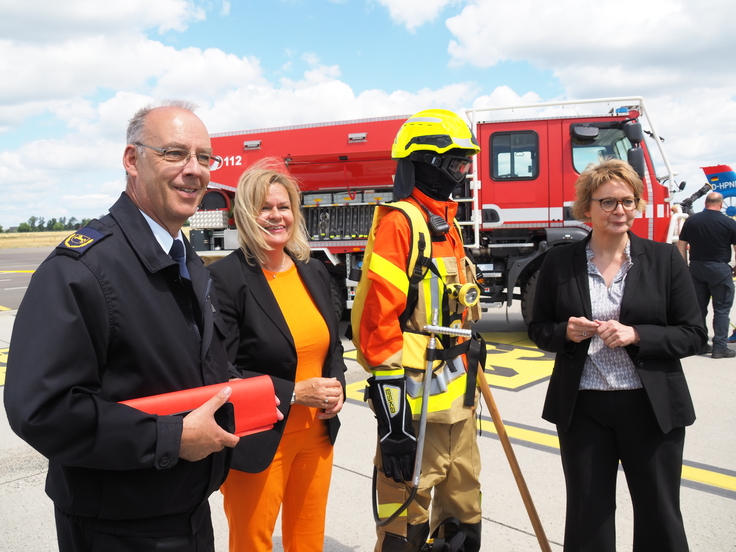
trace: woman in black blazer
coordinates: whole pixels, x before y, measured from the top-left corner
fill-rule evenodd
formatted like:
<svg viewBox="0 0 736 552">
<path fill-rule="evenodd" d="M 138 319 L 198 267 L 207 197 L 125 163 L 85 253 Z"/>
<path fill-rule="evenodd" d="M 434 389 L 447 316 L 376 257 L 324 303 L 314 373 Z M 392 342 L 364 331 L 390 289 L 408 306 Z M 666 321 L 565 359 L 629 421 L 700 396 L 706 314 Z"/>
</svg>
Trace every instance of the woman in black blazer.
<svg viewBox="0 0 736 552">
<path fill-rule="evenodd" d="M 679 503 L 679 493 L 685 430 L 696 419 L 680 359 L 700 351 L 706 340 L 699 308 L 685 263 L 674 246 L 642 239 L 629 232 L 637 211 L 643 211 L 642 182 L 628 164 L 619 160 L 608 160 L 583 172 L 576 183 L 577 198 L 572 209 L 577 219 L 591 221 L 593 230 L 585 240 L 550 250 L 542 266 L 528 335 L 541 349 L 557 353 L 542 417 L 556 424 L 567 491 L 564 551 L 615 552 L 616 479 L 619 460 L 623 467 L 634 508 L 634 552 L 667 551 L 686 552 L 688 548 Z"/>
<path fill-rule="evenodd" d="M 338 321 L 332 307 L 328 272 L 319 260 L 309 262 L 309 249 L 299 206 L 299 193 L 293 178 L 274 160 L 267 160 L 250 167 L 241 177 L 236 194 L 234 212 L 241 248 L 209 267 L 214 281 L 221 312 L 229 331 L 226 341 L 229 359 L 239 370 L 267 374 L 272 377 L 285 419 L 269 431 L 246 437 L 234 450 L 231 472 L 222 488 L 230 532 L 230 551 L 272 551 L 272 533 L 281 508 L 284 550 L 289 551 L 297 541 L 301 550 L 321 551 L 323 546 L 326 504 L 332 467 L 332 449 L 339 426 L 337 414 L 343 406 L 346 367 L 342 357 L 343 351 L 338 334 Z"/>
</svg>

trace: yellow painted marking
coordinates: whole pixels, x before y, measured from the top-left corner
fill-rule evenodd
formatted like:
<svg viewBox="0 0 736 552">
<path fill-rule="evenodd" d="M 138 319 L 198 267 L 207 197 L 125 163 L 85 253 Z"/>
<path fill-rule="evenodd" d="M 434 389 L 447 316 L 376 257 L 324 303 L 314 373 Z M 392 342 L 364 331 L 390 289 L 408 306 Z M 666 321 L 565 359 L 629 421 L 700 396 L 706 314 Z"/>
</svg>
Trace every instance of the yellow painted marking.
<svg viewBox="0 0 736 552">
<path fill-rule="evenodd" d="M 554 355 L 540 350 L 529 340 L 526 332 L 487 332 L 482 334 L 486 342 L 487 352 L 485 369 L 487 381 L 491 387 L 514 390 L 528 386 L 545 379 L 551 375 L 554 363 Z"/>
<path fill-rule="evenodd" d="M 4 311 L 13 310 L 9 308 L 7 308 L 9 307 L 0 306 L 0 311 Z"/>
<path fill-rule="evenodd" d="M 736 476 L 727 475 L 701 468 L 684 465 L 682 469 L 682 479 L 735 492 L 736 492 Z M 506 432 L 511 439 L 515 439 L 523 442 L 536 444 L 556 449 L 559 449 L 559 442 L 557 436 L 542 432 L 512 426 L 508 425 L 504 425 Z M 498 435 L 492 420 L 480 419 L 477 424 L 478 428 Z"/>
<path fill-rule="evenodd" d="M 559 449 L 559 443 L 557 435 L 553 435 L 529 429 L 520 428 L 508 425 L 504 425 L 507 434 L 510 438 L 515 439 L 529 443 L 546 446 L 555 449 Z M 497 435 L 497 432 L 491 419 L 484 419 L 482 418 L 477 420 L 477 424 L 478 428 Z"/>
<path fill-rule="evenodd" d="M 31 274 L 35 272 L 35 270 L 0 270 L 0 274 L 22 273 L 31 273 Z"/>
<path fill-rule="evenodd" d="M 7 359 L 9 348 L 0 349 L 0 386 L 4 385 L 5 381 Z"/>
<path fill-rule="evenodd" d="M 485 370 L 487 380 L 490 386 L 500 388 L 513 390 L 533 384 L 550 376 L 554 365 L 554 355 L 546 353 L 534 347 L 524 347 L 491 342 L 487 342 L 487 352 Z"/>
<path fill-rule="evenodd" d="M 367 385 L 367 380 L 357 382 L 353 383 L 346 386 L 346 398 L 351 399 L 362 402 L 364 398 L 364 390 Z"/>
<path fill-rule="evenodd" d="M 526 332 L 481 332 L 481 334 L 486 341 L 486 342 L 490 342 L 506 344 L 524 347 L 536 348 L 536 346 L 530 341 Z"/>
<path fill-rule="evenodd" d="M 700 468 L 689 466 L 683 466 L 682 475 L 683 479 L 695 482 L 736 492 L 736 476 L 726 475 Z"/>
</svg>

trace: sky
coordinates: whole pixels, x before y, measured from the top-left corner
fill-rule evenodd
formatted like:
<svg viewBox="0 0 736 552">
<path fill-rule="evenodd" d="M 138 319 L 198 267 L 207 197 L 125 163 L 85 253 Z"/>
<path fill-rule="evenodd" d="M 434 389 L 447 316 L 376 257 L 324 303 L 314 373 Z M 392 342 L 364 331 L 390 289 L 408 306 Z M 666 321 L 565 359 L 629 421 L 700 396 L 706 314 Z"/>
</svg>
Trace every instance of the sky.
<svg viewBox="0 0 736 552">
<path fill-rule="evenodd" d="M 463 114 L 469 108 L 621 96 L 643 96 L 677 177 L 689 184 L 675 199 L 683 199 L 706 183 L 700 167 L 719 164 L 736 165 L 736 58 L 733 38 L 736 21 L 736 2 L 729 0 L 622 0 L 606 3 L 577 0 L 320 0 L 131 0 L 103 3 L 98 0 L 0 0 L 0 225 L 6 229 L 34 217 L 88 219 L 103 215 L 125 188 L 122 160 L 127 122 L 138 108 L 163 99 L 184 99 L 198 104 L 198 113 L 211 133 L 414 113 L 427 108 L 444 108 Z"/>
</svg>

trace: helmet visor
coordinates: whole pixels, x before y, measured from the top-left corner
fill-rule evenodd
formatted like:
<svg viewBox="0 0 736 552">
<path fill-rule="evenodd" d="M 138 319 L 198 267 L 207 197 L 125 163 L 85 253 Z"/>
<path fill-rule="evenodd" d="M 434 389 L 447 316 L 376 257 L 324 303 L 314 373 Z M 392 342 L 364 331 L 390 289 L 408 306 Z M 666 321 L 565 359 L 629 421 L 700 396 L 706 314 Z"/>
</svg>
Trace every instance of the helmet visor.
<svg viewBox="0 0 736 552">
<path fill-rule="evenodd" d="M 441 168 L 443 170 L 452 178 L 457 182 L 461 182 L 467 175 L 470 171 L 472 166 L 472 159 L 467 157 L 449 156 L 445 154 Z"/>
</svg>

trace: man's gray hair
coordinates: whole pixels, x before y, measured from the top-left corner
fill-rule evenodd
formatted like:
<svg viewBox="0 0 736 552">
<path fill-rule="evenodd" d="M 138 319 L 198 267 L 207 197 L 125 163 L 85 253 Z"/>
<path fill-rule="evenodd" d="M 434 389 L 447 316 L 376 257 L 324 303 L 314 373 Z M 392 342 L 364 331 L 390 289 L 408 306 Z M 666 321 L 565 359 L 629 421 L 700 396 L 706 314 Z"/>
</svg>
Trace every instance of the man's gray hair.
<svg viewBox="0 0 736 552">
<path fill-rule="evenodd" d="M 150 111 L 158 107 L 176 107 L 193 112 L 199 107 L 194 103 L 182 100 L 164 100 L 160 102 L 150 104 L 138 110 L 130 120 L 127 130 L 127 144 L 133 144 L 142 142 L 145 127 L 145 120 Z"/>
</svg>

